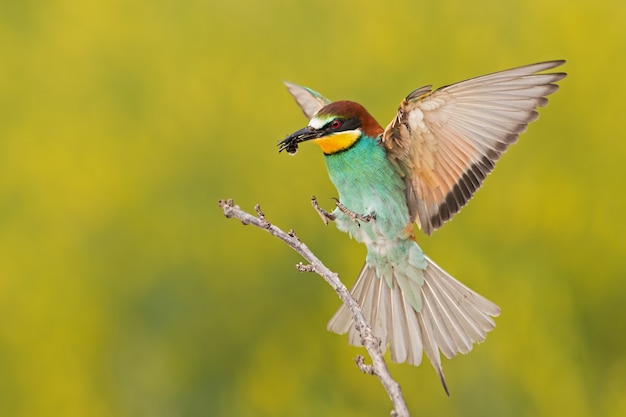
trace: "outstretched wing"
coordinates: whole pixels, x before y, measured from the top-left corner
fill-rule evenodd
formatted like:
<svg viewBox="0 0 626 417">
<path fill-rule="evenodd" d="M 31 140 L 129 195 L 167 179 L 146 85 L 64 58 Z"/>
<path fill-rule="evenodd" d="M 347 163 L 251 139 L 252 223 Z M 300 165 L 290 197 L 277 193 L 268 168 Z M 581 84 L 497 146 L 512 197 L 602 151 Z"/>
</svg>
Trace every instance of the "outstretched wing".
<svg viewBox="0 0 626 417">
<path fill-rule="evenodd" d="M 562 65 L 565 61 L 560 60 L 534 64 L 477 77 L 431 91 L 431 86 L 423 87 L 414 91 L 402 101 L 397 115 L 384 131 L 382 139 L 391 161 L 398 164 L 404 173 L 407 186 L 407 199 L 411 216 L 425 233 L 430 234 L 448 220 L 466 204 L 494 167 L 496 161 L 538 115 L 536 108 L 547 104 L 546 96 L 556 91 L 559 87 L 554 83 L 565 77 L 565 73 L 539 73 Z"/>
<path fill-rule="evenodd" d="M 287 81 L 283 81 L 291 95 L 293 96 L 307 118 L 310 119 L 324 106 L 331 103 L 331 101 L 325 98 L 320 94 L 313 90 Z"/>
</svg>

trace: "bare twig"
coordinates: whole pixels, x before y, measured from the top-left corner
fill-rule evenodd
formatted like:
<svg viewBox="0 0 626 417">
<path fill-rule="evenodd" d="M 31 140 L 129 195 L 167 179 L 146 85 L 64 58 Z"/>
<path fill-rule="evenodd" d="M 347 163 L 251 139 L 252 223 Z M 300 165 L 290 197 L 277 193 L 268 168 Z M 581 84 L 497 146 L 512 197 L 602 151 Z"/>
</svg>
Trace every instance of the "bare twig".
<svg viewBox="0 0 626 417">
<path fill-rule="evenodd" d="M 409 413 L 399 385 L 392 377 L 385 362 L 379 339 L 374 335 L 371 326 L 367 323 L 359 306 L 346 287 L 339 279 L 338 275 L 329 270 L 311 251 L 307 246 L 298 239 L 292 229 L 287 233 L 267 221 L 258 204 L 255 208 L 257 216 L 252 215 L 242 210 L 230 200 L 220 200 L 219 204 L 227 218 L 237 218 L 245 225 L 253 225 L 265 230 L 286 243 L 306 260 L 310 264 L 299 263 L 296 267 L 303 272 L 315 272 L 323 278 L 335 291 L 343 302 L 351 310 L 355 323 L 356 329 L 360 332 L 362 344 L 366 349 L 372 360 L 372 365 L 366 365 L 362 356 L 357 356 L 356 363 L 360 370 L 368 374 L 372 374 L 378 377 L 388 394 L 393 404 L 394 410 L 390 413 L 394 417 L 408 417 Z"/>
</svg>

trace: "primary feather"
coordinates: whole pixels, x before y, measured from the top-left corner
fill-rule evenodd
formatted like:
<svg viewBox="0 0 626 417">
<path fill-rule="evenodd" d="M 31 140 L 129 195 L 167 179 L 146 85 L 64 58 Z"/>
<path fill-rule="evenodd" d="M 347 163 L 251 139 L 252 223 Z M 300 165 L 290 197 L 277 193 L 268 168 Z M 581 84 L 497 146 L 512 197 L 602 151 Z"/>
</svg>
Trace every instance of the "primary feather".
<svg viewBox="0 0 626 417">
<path fill-rule="evenodd" d="M 382 139 L 391 160 L 397 162 L 403 171 L 407 185 L 407 198 L 411 214 L 423 231 L 428 234 L 440 227 L 464 206 L 481 185 L 487 174 L 493 170 L 496 161 L 538 115 L 536 108 L 547 104 L 547 96 L 559 88 L 555 82 L 565 77 L 564 73 L 537 73 L 563 65 L 564 61 L 551 61 L 516 68 L 474 78 L 431 91 L 430 87 L 423 87 L 408 95 L 401 103 L 397 115 L 383 132 Z"/>
</svg>

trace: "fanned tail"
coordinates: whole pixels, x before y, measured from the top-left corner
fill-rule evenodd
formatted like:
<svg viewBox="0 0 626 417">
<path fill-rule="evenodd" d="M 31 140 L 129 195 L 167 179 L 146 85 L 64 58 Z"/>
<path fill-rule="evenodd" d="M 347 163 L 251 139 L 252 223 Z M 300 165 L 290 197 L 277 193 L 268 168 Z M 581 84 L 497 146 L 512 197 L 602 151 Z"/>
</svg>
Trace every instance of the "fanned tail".
<svg viewBox="0 0 626 417">
<path fill-rule="evenodd" d="M 499 307 L 470 289 L 452 277 L 426 256 L 426 269 L 412 267 L 403 273 L 398 269 L 388 269 L 392 279 L 377 275 L 376 268 L 365 264 L 351 292 L 361 307 L 366 320 L 370 323 L 376 336 L 381 339 L 383 348 L 389 345 L 393 361 L 420 365 L 424 351 L 437 372 L 447 394 L 448 391 L 443 372 L 439 350 L 448 358 L 452 358 L 458 353 L 469 353 L 474 343 L 484 341 L 487 332 L 496 327 L 492 317 L 498 316 L 500 311 Z M 329 331 L 341 334 L 348 333 L 349 344 L 360 346 L 361 340 L 349 309 L 343 304 L 327 325 Z M 406 293 L 418 287 L 422 305 L 415 307 Z M 423 276 L 413 277 L 406 277 L 410 271 Z"/>
</svg>

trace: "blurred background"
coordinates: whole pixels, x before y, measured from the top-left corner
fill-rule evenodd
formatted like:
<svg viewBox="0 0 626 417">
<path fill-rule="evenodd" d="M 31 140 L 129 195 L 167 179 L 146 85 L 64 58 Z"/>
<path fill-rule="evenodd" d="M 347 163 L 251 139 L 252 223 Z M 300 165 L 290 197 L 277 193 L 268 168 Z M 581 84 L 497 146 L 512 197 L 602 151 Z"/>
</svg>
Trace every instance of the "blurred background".
<svg viewBox="0 0 626 417">
<path fill-rule="evenodd" d="M 0 415 L 13 417 L 80 416 L 387 416 L 392 406 L 377 379 L 359 373 L 352 358 L 363 350 L 348 346 L 345 337 L 328 333 L 324 326 L 339 305 L 337 296 L 318 276 L 298 273 L 293 266 L 301 259 L 285 245 L 260 230 L 225 219 L 217 203 L 219 198 L 232 198 L 247 211 L 260 203 L 270 221 L 287 230 L 292 228 L 350 287 L 365 258 L 365 249 L 331 226 L 325 228 L 309 203 L 313 194 L 329 209 L 335 195 L 317 146 L 303 146 L 295 158 L 277 153 L 276 142 L 307 123 L 282 84 L 283 79 L 310 86 L 332 99 L 351 99 L 362 103 L 386 126 L 403 96 L 426 83 L 439 86 L 486 73 L 543 60 L 568 59 L 561 88 L 466 208 L 431 238 L 418 233 L 419 243 L 436 262 L 472 288 L 498 303 L 503 311 L 487 341 L 467 355 L 443 362 L 452 397 L 446 397 L 431 366 L 390 365 L 414 416 L 626 416 L 626 230 L 624 97 L 626 93 L 626 4 L 623 0 L 408 1 L 145 1 L 2 1 L 0 8 Z"/>
</svg>

